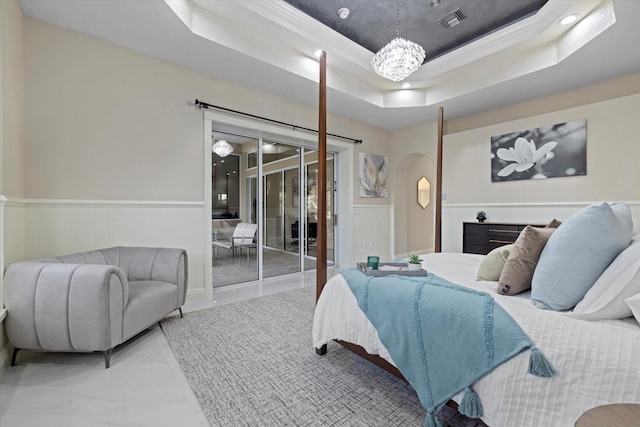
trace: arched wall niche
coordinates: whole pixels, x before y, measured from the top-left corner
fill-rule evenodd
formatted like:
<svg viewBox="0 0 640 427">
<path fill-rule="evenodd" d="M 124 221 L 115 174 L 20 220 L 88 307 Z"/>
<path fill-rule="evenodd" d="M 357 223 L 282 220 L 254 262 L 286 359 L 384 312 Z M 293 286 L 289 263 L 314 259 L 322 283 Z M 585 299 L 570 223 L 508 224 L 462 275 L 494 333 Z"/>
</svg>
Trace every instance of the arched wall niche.
<svg viewBox="0 0 640 427">
<path fill-rule="evenodd" d="M 407 254 L 433 252 L 434 240 L 434 231 L 435 181 L 435 170 L 433 161 L 425 155 L 417 153 L 412 153 L 402 158 L 396 166 L 394 176 L 394 231 L 394 248 L 393 253 L 398 257 L 405 257 Z M 430 181 L 432 190 L 430 203 L 425 210 L 417 202 L 417 182 L 424 176 Z"/>
</svg>

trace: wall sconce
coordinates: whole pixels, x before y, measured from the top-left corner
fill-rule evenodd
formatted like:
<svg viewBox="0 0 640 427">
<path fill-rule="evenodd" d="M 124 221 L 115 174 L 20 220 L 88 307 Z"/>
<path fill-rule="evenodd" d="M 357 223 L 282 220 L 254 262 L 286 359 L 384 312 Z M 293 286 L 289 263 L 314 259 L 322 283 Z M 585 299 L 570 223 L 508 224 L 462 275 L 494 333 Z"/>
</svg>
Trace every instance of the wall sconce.
<svg viewBox="0 0 640 427">
<path fill-rule="evenodd" d="M 423 176 L 417 183 L 417 201 L 420 206 L 424 209 L 430 204 L 430 184 L 428 180 Z"/>
</svg>

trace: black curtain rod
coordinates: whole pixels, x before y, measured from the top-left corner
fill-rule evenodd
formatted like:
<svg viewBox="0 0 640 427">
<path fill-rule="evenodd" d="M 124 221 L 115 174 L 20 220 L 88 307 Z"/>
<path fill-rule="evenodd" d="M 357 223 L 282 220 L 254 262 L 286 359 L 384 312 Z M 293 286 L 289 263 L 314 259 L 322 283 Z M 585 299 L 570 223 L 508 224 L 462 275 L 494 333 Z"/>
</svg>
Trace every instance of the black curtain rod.
<svg viewBox="0 0 640 427">
<path fill-rule="evenodd" d="M 195 105 L 199 108 L 216 109 L 225 111 L 273 123 L 284 126 L 290 127 L 294 130 L 298 129 L 314 133 L 318 133 L 318 130 L 313 129 L 299 126 L 263 117 L 219 106 L 214 105 L 204 102 L 200 101 L 196 98 Z M 351 141 L 356 144 L 361 144 L 362 140 L 329 133 L 327 135 L 338 138 Z"/>
</svg>

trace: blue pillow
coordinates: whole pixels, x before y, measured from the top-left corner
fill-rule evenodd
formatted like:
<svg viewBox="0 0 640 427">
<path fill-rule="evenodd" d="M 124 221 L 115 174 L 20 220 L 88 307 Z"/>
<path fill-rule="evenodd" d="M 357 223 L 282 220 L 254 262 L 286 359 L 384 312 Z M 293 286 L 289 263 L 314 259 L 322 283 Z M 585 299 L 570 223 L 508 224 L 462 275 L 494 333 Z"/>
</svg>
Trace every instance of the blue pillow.
<svg viewBox="0 0 640 427">
<path fill-rule="evenodd" d="M 555 310 L 568 310 L 581 301 L 586 293 L 617 255 L 627 247 L 632 237 L 632 216 L 629 208 L 624 202 L 604 203 L 589 206 L 571 216 L 552 234 L 542 252 L 532 278 L 531 297 L 535 305 L 541 308 Z"/>
</svg>

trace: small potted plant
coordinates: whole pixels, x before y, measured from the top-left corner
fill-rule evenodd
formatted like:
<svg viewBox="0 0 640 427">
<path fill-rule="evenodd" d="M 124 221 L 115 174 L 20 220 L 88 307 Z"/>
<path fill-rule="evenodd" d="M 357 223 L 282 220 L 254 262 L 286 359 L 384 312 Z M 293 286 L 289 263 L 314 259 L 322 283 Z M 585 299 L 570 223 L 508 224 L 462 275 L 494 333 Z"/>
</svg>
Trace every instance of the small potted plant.
<svg viewBox="0 0 640 427">
<path fill-rule="evenodd" d="M 484 222 L 486 219 L 486 215 L 485 211 L 481 210 L 479 211 L 478 211 L 476 215 L 476 219 L 480 222 Z"/>
<path fill-rule="evenodd" d="M 420 259 L 418 255 L 413 254 L 408 257 L 408 269 L 411 270 L 420 270 L 422 266 L 421 265 L 422 259 Z"/>
</svg>

